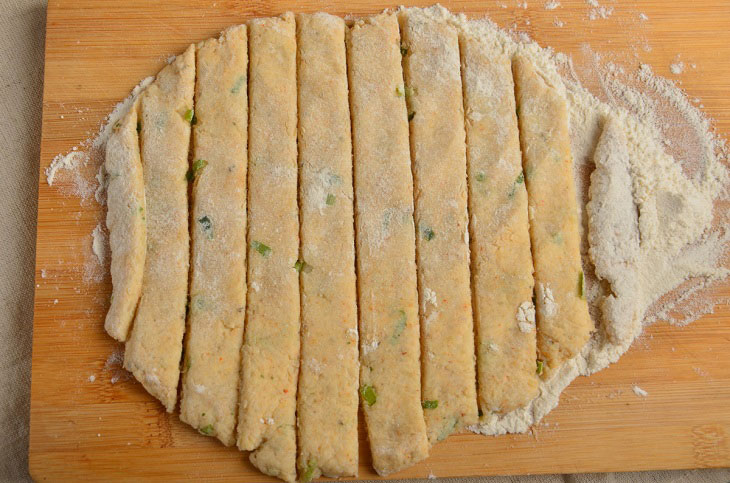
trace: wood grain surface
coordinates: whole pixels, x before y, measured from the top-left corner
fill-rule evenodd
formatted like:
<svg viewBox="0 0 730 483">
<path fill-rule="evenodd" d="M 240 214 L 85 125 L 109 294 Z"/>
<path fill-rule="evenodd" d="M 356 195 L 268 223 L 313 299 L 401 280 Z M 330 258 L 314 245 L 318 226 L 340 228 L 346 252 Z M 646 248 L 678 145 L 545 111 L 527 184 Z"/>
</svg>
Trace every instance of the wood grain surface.
<svg viewBox="0 0 730 483">
<path fill-rule="evenodd" d="M 122 480 L 219 479 L 243 482 L 270 481 L 250 466 L 246 455 L 202 436 L 163 409 L 138 383 L 120 377 L 119 365 L 109 357 L 121 347 L 103 332 L 103 321 L 111 284 L 103 269 L 90 267 L 92 229 L 103 220 L 104 209 L 93 200 L 69 195 L 67 182 L 48 187 L 44 172 L 54 158 L 95 133 L 104 117 L 142 78 L 157 73 L 169 55 L 180 53 L 187 44 L 213 36 L 222 29 L 255 16 L 270 16 L 288 10 L 363 15 L 394 5 L 378 0 L 356 0 L 346 3 L 312 0 L 169 2 L 158 4 L 144 0 L 101 2 L 93 0 L 50 0 L 48 10 L 38 222 L 31 409 L 30 470 L 36 480 Z M 685 328 L 657 324 L 647 330 L 620 362 L 589 378 L 578 378 L 562 395 L 560 405 L 529 434 L 489 437 L 466 434 L 454 436 L 434 447 L 427 461 L 390 477 L 409 477 L 641 470 L 730 466 L 730 350 L 730 307 L 718 304 L 715 313 Z M 730 0 L 600 2 L 616 9 L 609 18 L 590 21 L 585 0 L 562 0 L 559 8 L 547 11 L 544 0 L 530 0 L 527 10 L 514 0 L 492 1 L 455 0 L 442 3 L 454 11 L 480 16 L 487 14 L 503 28 L 515 25 L 543 44 L 573 55 L 576 63 L 585 63 L 584 42 L 633 68 L 645 61 L 659 74 L 679 79 L 691 98 L 700 97 L 706 113 L 715 119 L 718 132 L 730 134 Z M 361 418 L 360 479 L 375 479 Z M 684 62 L 697 64 L 680 76 L 672 76 L 669 67 L 679 54 Z M 729 284 L 713 291 L 717 298 L 730 296 Z M 634 384 L 648 391 L 649 397 L 639 397 L 631 391 Z M 650 20 L 641 22 L 638 13 L 645 13 Z M 398 3 L 429 5 L 426 1 Z M 555 18 L 565 23 L 557 28 Z"/>
</svg>

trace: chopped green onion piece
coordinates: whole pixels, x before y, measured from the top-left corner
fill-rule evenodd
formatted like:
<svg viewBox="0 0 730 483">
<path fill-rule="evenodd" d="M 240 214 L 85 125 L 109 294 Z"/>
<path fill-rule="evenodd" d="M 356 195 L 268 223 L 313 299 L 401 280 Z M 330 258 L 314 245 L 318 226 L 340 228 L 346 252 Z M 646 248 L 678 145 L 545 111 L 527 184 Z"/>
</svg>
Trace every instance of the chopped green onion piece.
<svg viewBox="0 0 730 483">
<path fill-rule="evenodd" d="M 544 370 L 544 362 L 541 360 L 537 360 L 536 363 L 536 373 L 539 377 L 540 376 L 543 374 Z"/>
<path fill-rule="evenodd" d="M 409 122 L 413 120 L 415 116 L 416 112 L 415 111 L 408 113 L 408 120 Z"/>
<path fill-rule="evenodd" d="M 186 174 L 186 178 L 188 182 L 192 182 L 198 175 L 200 171 L 208 165 L 207 161 L 203 159 L 199 159 L 194 162 L 192 167 Z"/>
<path fill-rule="evenodd" d="M 404 95 L 405 93 L 403 87 L 399 86 L 396 86 L 395 91 L 396 95 L 399 97 L 405 96 Z"/>
<path fill-rule="evenodd" d="M 405 86 L 404 88 L 404 92 L 406 97 L 411 97 L 411 96 L 416 94 L 417 93 L 416 89 L 410 86 Z"/>
<path fill-rule="evenodd" d="M 312 480 L 314 472 L 317 468 L 317 464 L 315 460 L 312 460 L 307 463 L 307 466 L 301 477 L 300 481 L 303 483 L 308 483 Z"/>
<path fill-rule="evenodd" d="M 185 360 L 185 371 L 188 371 L 191 367 L 192 363 L 191 358 L 190 356 L 187 356 Z"/>
<path fill-rule="evenodd" d="M 141 121 L 137 121 L 136 129 L 137 133 L 140 133 L 141 131 Z"/>
<path fill-rule="evenodd" d="M 422 229 L 422 237 L 428 241 L 432 240 L 435 236 L 434 230 L 429 227 L 427 227 Z"/>
<path fill-rule="evenodd" d="M 377 397 L 376 393 L 373 387 L 369 385 L 363 385 L 360 389 L 361 396 L 366 403 L 370 406 L 374 405 L 376 403 Z"/>
<path fill-rule="evenodd" d="M 197 124 L 197 118 L 194 112 L 191 121 L 190 120 L 191 125 L 193 125 Z"/>
<path fill-rule="evenodd" d="M 203 230 L 206 234 L 209 239 L 213 239 L 212 228 L 212 222 L 209 217 L 206 215 L 198 219 L 198 221 L 200 224 Z"/>
<path fill-rule="evenodd" d="M 578 294 L 581 299 L 585 299 L 585 281 L 584 274 L 581 270 L 579 273 L 578 282 Z"/>
<path fill-rule="evenodd" d="M 231 94 L 235 94 L 239 93 L 246 79 L 245 75 L 240 75 L 236 80 L 233 86 L 230 90 Z"/>
<path fill-rule="evenodd" d="M 215 432 L 213 425 L 209 424 L 201 428 L 199 428 L 199 432 L 202 434 L 209 436 L 213 435 Z"/>
<path fill-rule="evenodd" d="M 272 250 L 270 247 L 260 242 L 256 241 L 252 241 L 251 245 L 253 249 L 257 251 L 260 254 L 265 257 L 269 256 Z"/>
<path fill-rule="evenodd" d="M 188 109 L 183 116 L 185 121 L 189 122 L 193 122 L 192 121 L 194 117 L 194 110 L 192 109 Z"/>
<path fill-rule="evenodd" d="M 518 184 L 522 184 L 524 181 L 524 174 L 525 173 L 521 172 L 520 173 L 516 179 L 516 183 Z"/>
<path fill-rule="evenodd" d="M 115 123 L 113 128 L 115 129 L 115 130 L 120 128 L 121 126 L 121 121 L 120 123 L 119 121 Z"/>
<path fill-rule="evenodd" d="M 402 44 L 400 46 L 400 51 L 402 56 L 403 56 L 407 55 L 408 51 L 408 47 L 407 47 Z"/>
<path fill-rule="evenodd" d="M 329 206 L 331 206 L 335 204 L 336 200 L 336 196 L 332 194 L 328 194 L 326 198 L 326 204 Z"/>
<path fill-rule="evenodd" d="M 478 172 L 476 175 L 476 179 L 478 182 L 482 182 L 485 181 L 486 177 L 486 175 L 482 172 Z"/>
<path fill-rule="evenodd" d="M 296 261 L 293 268 L 298 272 L 310 273 L 313 269 L 311 265 L 310 265 L 305 261 L 300 259 Z"/>
<path fill-rule="evenodd" d="M 393 341 L 397 340 L 404 331 L 406 327 L 407 320 L 407 316 L 404 310 L 400 309 L 397 313 L 398 313 L 398 317 L 393 333 Z"/>
<path fill-rule="evenodd" d="M 427 400 L 422 402 L 422 405 L 423 409 L 436 409 L 438 406 L 438 400 Z"/>
</svg>

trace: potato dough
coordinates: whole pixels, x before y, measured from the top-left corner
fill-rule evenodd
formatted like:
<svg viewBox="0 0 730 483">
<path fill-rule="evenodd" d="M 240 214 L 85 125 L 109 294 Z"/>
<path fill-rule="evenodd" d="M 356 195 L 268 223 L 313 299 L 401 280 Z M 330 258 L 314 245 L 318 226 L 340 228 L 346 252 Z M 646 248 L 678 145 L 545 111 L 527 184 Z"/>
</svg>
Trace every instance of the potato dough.
<svg viewBox="0 0 730 483">
<path fill-rule="evenodd" d="M 406 88 L 403 93 L 409 109 L 413 176 L 414 180 L 418 283 L 419 289 L 422 358 L 422 397 L 429 442 L 433 444 L 477 421 L 475 355 L 469 261 L 465 136 L 458 36 L 455 28 L 428 15 L 426 10 L 413 8 L 401 13 Z"/>
<path fill-rule="evenodd" d="M 518 55 L 513 62 L 525 179 L 527 185 L 531 240 L 535 273 L 537 309 L 537 342 L 538 356 L 543 363 L 543 379 L 549 379 L 564 362 L 576 356 L 587 342 L 593 329 L 585 296 L 584 278 L 581 264 L 579 223 L 569 133 L 569 121 L 566 101 L 553 86 L 549 85 L 528 60 Z"/>
<path fill-rule="evenodd" d="M 481 40 L 462 33 L 460 37 L 465 101 L 471 223 L 471 248 L 477 344 L 478 384 L 479 405 L 485 419 L 490 412 L 506 413 L 525 405 L 537 395 L 535 310 L 532 301 L 534 283 L 528 224 L 527 197 L 522 166 L 511 63 L 505 54 Z"/>
<path fill-rule="evenodd" d="M 186 51 L 163 69 L 141 97 L 141 156 L 143 167 L 147 208 L 147 252 L 144 269 L 142 294 L 130 337 L 126 345 L 124 365 L 141 382 L 148 392 L 159 399 L 170 413 L 176 405 L 188 288 L 189 252 L 187 180 L 188 155 L 191 127 L 185 115 L 193 106 L 193 97 L 195 73 L 195 48 L 191 45 Z"/>
<path fill-rule="evenodd" d="M 146 252 L 146 210 L 143 173 L 140 156 L 137 127 L 139 104 L 137 99 L 121 120 L 115 125 L 106 146 L 105 169 L 108 181 L 107 194 L 107 203 L 108 209 L 106 222 L 109 230 L 109 240 L 111 251 L 111 273 L 113 288 L 109 309 L 106 316 L 105 328 L 109 335 L 121 342 L 127 340 L 141 294 Z"/>
<path fill-rule="evenodd" d="M 404 97 L 397 95 L 397 89 L 403 89 L 399 29 L 396 17 L 390 13 L 358 21 L 350 30 L 347 41 L 353 137 L 356 207 L 356 238 L 360 324 L 360 388 L 375 471 L 385 476 L 417 463 L 428 455 L 428 443 L 421 401 L 419 329 L 417 303 L 418 298 L 416 278 L 412 179 L 409 150 L 407 113 Z"/>
<path fill-rule="evenodd" d="M 263 473 L 293 482 L 296 477 L 295 411 L 300 348 L 300 310 L 299 277 L 295 268 L 299 250 L 299 225 L 297 199 L 297 101 L 295 23 L 293 14 L 287 13 L 280 17 L 257 19 L 250 21 L 250 78 L 249 82 L 250 108 L 249 144 L 248 285 L 247 322 L 242 350 L 242 368 L 239 405 L 238 448 L 251 451 L 250 460 Z"/>
<path fill-rule="evenodd" d="M 234 443 L 240 372 L 240 352 L 243 335 L 246 299 L 246 194 L 248 110 L 247 105 L 247 33 L 245 24 L 225 31 L 219 39 L 210 39 L 198 45 L 193 164 L 188 178 L 193 181 L 191 283 L 180 417 L 204 434 L 218 437 L 227 447 Z"/>
<path fill-rule="evenodd" d="M 300 267 L 302 298 L 301 366 L 298 392 L 298 437 L 300 474 L 308 472 L 313 479 L 323 474 L 329 477 L 356 476 L 358 459 L 358 347 L 353 212 L 352 156 L 345 45 L 345 23 L 341 18 L 322 13 L 297 16 L 299 119 L 300 208 L 302 261 Z"/>
</svg>

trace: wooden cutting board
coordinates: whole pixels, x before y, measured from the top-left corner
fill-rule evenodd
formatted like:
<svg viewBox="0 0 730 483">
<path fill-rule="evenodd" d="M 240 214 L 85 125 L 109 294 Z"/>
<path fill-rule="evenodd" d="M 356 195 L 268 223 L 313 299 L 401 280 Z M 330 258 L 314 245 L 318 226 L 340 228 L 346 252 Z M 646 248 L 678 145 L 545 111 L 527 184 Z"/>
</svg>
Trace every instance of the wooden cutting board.
<svg viewBox="0 0 730 483">
<path fill-rule="evenodd" d="M 322 0 L 193 1 L 177 0 L 158 5 L 146 0 L 99 2 L 95 0 L 51 0 L 48 7 L 42 144 L 40 164 L 31 410 L 30 471 L 36 480 L 224 479 L 248 482 L 268 480 L 249 464 L 246 455 L 202 436 L 168 413 L 136 383 L 119 377 L 120 372 L 111 355 L 120 348 L 102 330 L 110 287 L 109 277 L 90 271 L 91 232 L 105 214 L 96 202 L 64 194 L 64 182 L 49 188 L 44 172 L 54 158 L 95 133 L 104 117 L 142 78 L 157 73 L 169 55 L 181 52 L 187 44 L 212 36 L 224 28 L 255 16 L 270 16 L 286 11 L 325 11 L 336 14 L 370 14 L 392 5 L 381 0 L 354 0 L 345 4 Z M 579 378 L 562 394 L 560 406 L 529 434 L 489 437 L 467 434 L 454 436 L 434 447 L 429 459 L 392 477 L 401 478 L 440 476 L 617 471 L 730 466 L 730 307 L 719 304 L 715 313 L 685 328 L 657 324 L 649 329 L 619 363 L 589 378 Z M 590 20 L 585 0 L 562 0 L 556 10 L 545 9 L 546 0 L 524 2 L 455 0 L 442 2 L 452 10 L 473 15 L 487 14 L 502 27 L 517 26 L 543 44 L 573 55 L 577 63 L 584 59 L 581 47 L 586 41 L 599 50 L 618 52 L 635 67 L 639 61 L 651 64 L 656 73 L 680 79 L 691 98 L 699 97 L 721 133 L 730 134 L 730 1 L 669 2 L 662 0 L 631 2 L 601 1 L 615 10 L 608 19 Z M 375 478 L 366 439 L 362 430 L 360 479 Z M 690 67 L 680 76 L 671 76 L 669 67 L 679 56 Z M 730 284 L 713 291 L 717 298 L 730 296 Z M 648 398 L 634 395 L 633 384 L 649 392 Z"/>
</svg>

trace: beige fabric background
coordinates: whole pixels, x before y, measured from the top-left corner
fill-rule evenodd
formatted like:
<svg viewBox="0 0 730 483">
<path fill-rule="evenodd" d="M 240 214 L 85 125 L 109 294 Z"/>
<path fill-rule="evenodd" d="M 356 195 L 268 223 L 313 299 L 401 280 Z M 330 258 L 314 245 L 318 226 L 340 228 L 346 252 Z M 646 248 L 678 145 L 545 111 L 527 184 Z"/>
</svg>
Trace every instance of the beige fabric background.
<svg viewBox="0 0 730 483">
<path fill-rule="evenodd" d="M 34 256 L 38 168 L 41 122 L 45 20 L 45 2 L 41 0 L 0 0 L 0 145 L 2 156 L 0 166 L 0 299 L 0 481 L 29 481 L 27 456 L 34 275 Z M 694 471 L 604 474 L 600 475 L 559 475 L 535 477 L 504 477 L 452 480 L 448 481 L 502 483 L 576 483 L 623 482 L 662 483 L 688 481 L 708 483 L 730 482 L 730 469 Z"/>
</svg>

